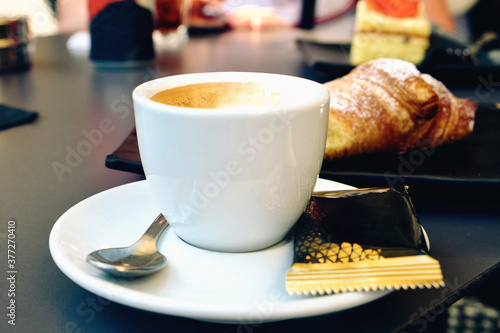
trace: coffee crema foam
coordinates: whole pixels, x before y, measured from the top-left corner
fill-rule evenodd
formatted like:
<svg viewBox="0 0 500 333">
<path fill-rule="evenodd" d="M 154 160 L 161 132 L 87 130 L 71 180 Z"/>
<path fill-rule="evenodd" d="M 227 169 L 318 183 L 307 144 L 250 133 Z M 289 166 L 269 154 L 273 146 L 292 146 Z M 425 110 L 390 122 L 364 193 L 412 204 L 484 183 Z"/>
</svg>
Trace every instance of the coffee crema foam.
<svg viewBox="0 0 500 333">
<path fill-rule="evenodd" d="M 252 107 L 259 106 L 277 106 L 281 104 L 282 100 L 281 94 L 275 89 L 268 84 L 256 82 L 210 82 L 187 85 L 164 90 L 155 94 L 150 99 L 156 102 L 173 106 L 190 108 L 217 109 L 228 108 L 238 106 Z"/>
</svg>

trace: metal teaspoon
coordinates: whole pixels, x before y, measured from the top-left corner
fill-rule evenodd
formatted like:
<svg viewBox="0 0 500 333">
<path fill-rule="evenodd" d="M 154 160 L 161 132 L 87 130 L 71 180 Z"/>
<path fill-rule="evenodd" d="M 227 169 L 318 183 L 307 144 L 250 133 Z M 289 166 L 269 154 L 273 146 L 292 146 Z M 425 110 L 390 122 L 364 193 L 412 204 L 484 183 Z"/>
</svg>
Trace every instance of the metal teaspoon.
<svg viewBox="0 0 500 333">
<path fill-rule="evenodd" d="M 163 231 L 169 226 L 168 221 L 161 213 L 154 221 L 139 240 L 128 247 L 112 248 L 98 250 L 91 253 L 87 256 L 87 262 L 108 274 L 119 277 L 132 278 L 139 277 L 151 274 L 163 268 L 167 263 L 167 258 L 160 253 L 157 249 L 157 242 Z"/>
</svg>

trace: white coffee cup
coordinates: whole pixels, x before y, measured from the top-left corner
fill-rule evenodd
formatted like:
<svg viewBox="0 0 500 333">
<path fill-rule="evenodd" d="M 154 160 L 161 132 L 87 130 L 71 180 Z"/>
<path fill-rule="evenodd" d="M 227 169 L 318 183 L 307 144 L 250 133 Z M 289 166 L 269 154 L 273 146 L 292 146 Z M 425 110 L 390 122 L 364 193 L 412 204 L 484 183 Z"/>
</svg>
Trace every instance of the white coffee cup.
<svg viewBox="0 0 500 333">
<path fill-rule="evenodd" d="M 140 154 L 147 181 L 150 185 L 159 207 L 178 236 L 189 244 L 210 250 L 230 252 L 254 251 L 268 247 L 282 240 L 300 217 L 310 198 L 322 164 L 326 139 L 330 96 L 326 88 L 319 83 L 296 77 L 275 74 L 236 72 L 220 72 L 170 76 L 143 83 L 134 90 L 133 95 L 137 132 Z M 240 105 L 219 109 L 205 109 L 173 106 L 153 101 L 149 99 L 158 92 L 176 87 L 207 82 L 255 82 L 264 84 L 267 89 L 274 89 L 280 96 L 279 105 L 251 106 Z"/>
</svg>

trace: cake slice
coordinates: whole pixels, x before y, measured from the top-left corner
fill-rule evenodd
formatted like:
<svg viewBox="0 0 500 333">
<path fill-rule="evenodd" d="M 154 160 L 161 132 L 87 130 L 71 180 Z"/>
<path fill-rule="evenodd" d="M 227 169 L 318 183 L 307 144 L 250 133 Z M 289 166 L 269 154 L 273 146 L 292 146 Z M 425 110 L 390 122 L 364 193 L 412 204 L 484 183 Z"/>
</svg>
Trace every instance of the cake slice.
<svg viewBox="0 0 500 333">
<path fill-rule="evenodd" d="M 429 38 L 431 31 L 431 25 L 424 12 L 424 4 L 414 0 L 385 1 L 377 0 L 364 0 L 357 3 L 355 18 L 355 30 L 351 46 L 350 61 L 352 65 L 356 65 L 379 58 L 395 58 L 408 61 L 417 65 L 421 63 L 425 56 L 426 51 L 429 45 Z"/>
</svg>

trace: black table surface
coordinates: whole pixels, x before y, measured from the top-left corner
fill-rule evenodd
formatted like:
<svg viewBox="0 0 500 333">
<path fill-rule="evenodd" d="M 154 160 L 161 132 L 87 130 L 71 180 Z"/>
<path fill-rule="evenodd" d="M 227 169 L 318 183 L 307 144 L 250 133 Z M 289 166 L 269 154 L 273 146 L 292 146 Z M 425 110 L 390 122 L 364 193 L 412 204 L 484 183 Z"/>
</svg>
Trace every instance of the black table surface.
<svg viewBox="0 0 500 333">
<path fill-rule="evenodd" d="M 236 325 L 217 324 L 143 311 L 111 302 L 103 306 L 95 306 L 91 316 L 81 314 L 81 305 L 95 302 L 96 296 L 75 284 L 60 271 L 51 258 L 48 241 L 52 226 L 64 212 L 87 197 L 119 185 L 143 179 L 142 175 L 106 168 L 104 158 L 118 147 L 135 126 L 130 93 L 138 84 L 158 77 L 181 73 L 212 71 L 251 71 L 279 73 L 305 77 L 322 83 L 334 78 L 328 73 L 309 66 L 298 51 L 296 43 L 298 30 L 275 30 L 265 32 L 235 31 L 192 37 L 185 46 L 177 50 L 160 50 L 153 62 L 145 68 L 130 70 L 97 70 L 89 60 L 86 53 L 71 52 L 66 48 L 67 34 L 38 38 L 30 69 L 16 73 L 0 74 L 0 103 L 28 110 L 36 110 L 40 114 L 34 122 L 0 131 L 0 215 L 1 265 L 3 272 L 0 284 L 0 332 L 136 332 L 160 331 L 177 332 L 273 332 L 278 331 L 301 332 L 307 329 L 324 328 L 338 332 L 362 332 L 421 331 L 455 301 L 499 275 L 500 248 L 498 244 L 500 233 L 500 209 L 496 205 L 498 184 L 463 184 L 459 181 L 443 184 L 429 181 L 414 185 L 412 196 L 418 215 L 430 238 L 432 256 L 440 260 L 446 284 L 445 288 L 398 291 L 371 303 L 341 312 L 308 318 L 255 325 L 243 323 Z M 65 163 L 68 150 L 75 149 L 85 137 L 85 132 L 98 128 L 103 118 L 110 123 L 112 130 L 93 146 L 90 152 L 62 171 L 55 166 Z M 7 260 L 8 221 L 15 221 L 15 241 L 16 279 L 15 284 L 16 326 L 8 324 L 9 286 Z M 483 102 L 495 104 L 500 102 L 499 83 L 493 82 L 485 87 L 485 78 L 479 77 L 468 84 L 449 88 L 459 96 L 477 96 Z M 370 179 L 356 178 L 352 185 L 367 187 L 374 185 Z"/>
</svg>

